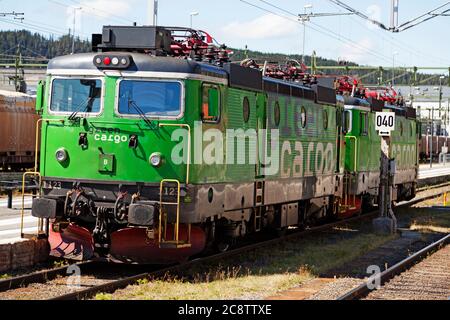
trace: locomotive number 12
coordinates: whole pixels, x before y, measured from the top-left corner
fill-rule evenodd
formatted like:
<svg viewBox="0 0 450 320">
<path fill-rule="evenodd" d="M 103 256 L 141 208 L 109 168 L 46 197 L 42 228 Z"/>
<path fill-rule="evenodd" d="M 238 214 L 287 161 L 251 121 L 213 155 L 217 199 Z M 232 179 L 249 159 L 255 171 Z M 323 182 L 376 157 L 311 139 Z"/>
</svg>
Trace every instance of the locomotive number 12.
<svg viewBox="0 0 450 320">
<path fill-rule="evenodd" d="M 163 195 L 168 196 L 176 196 L 177 194 L 177 190 L 178 189 L 174 188 L 165 187 L 163 193 Z"/>
</svg>

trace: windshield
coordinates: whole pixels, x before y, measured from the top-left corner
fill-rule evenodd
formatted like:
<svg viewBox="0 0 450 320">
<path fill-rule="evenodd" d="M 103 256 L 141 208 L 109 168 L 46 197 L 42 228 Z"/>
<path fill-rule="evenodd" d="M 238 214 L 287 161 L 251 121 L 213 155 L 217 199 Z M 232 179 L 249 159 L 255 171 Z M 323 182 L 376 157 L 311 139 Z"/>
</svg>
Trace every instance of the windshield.
<svg viewBox="0 0 450 320">
<path fill-rule="evenodd" d="M 54 79 L 52 86 L 51 101 L 50 110 L 56 112 L 73 113 L 71 112 L 94 113 L 99 113 L 101 108 L 101 98 L 102 84 L 101 80 L 89 79 Z"/>
<path fill-rule="evenodd" d="M 137 105 L 141 109 L 143 114 L 152 117 L 178 117 L 181 113 L 181 94 L 182 86 L 180 82 L 160 81 L 124 80 L 120 82 L 119 89 L 119 103 L 118 110 L 120 114 L 139 115 L 138 109 L 132 106 Z"/>
</svg>

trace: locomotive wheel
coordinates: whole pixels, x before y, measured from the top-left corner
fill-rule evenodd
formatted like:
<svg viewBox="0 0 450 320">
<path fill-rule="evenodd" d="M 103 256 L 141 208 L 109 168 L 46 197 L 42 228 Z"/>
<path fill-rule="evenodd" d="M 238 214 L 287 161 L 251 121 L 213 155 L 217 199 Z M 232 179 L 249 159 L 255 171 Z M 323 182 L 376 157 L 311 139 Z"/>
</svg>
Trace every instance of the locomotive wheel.
<svg viewBox="0 0 450 320">
<path fill-rule="evenodd" d="M 214 244 L 214 248 L 216 252 L 221 253 L 223 253 L 229 251 L 236 243 L 236 239 L 232 238 L 226 238 L 228 239 L 221 238 L 223 239 L 218 239 Z"/>
<path fill-rule="evenodd" d="M 215 246 L 216 250 L 220 253 L 222 253 L 226 252 L 230 249 L 231 245 L 230 243 L 224 242 L 223 241 L 218 243 Z"/>
</svg>

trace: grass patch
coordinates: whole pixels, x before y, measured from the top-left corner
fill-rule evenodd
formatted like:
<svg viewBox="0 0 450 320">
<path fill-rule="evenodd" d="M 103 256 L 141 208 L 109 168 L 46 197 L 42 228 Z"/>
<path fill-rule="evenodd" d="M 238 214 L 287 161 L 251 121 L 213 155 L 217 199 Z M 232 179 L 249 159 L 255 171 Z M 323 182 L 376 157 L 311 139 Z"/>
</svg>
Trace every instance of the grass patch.
<svg viewBox="0 0 450 320">
<path fill-rule="evenodd" d="M 12 275 L 7 274 L 0 274 L 0 280 L 4 280 L 12 277 L 10 276 Z"/>
<path fill-rule="evenodd" d="M 54 261 L 53 262 L 53 266 L 54 268 L 58 268 L 66 266 L 68 264 L 67 261 L 63 260 L 56 260 Z"/>
<path fill-rule="evenodd" d="M 111 294 L 99 293 L 95 296 L 95 300 L 112 300 L 112 296 Z"/>
<path fill-rule="evenodd" d="M 185 274 L 180 276 L 167 275 L 162 279 L 156 279 L 147 283 L 138 284 L 116 292 L 112 295 L 111 299 L 152 300 L 184 300 L 215 299 L 219 300 L 232 299 L 260 299 L 299 285 L 337 266 L 350 261 L 360 255 L 383 244 L 397 236 L 378 236 L 374 234 L 358 234 L 352 229 L 350 239 L 347 231 L 334 230 L 337 235 L 323 237 L 299 238 L 297 242 L 291 241 L 280 244 L 270 248 L 262 248 L 231 259 L 225 260 L 219 264 L 213 264 L 186 270 Z"/>
</svg>

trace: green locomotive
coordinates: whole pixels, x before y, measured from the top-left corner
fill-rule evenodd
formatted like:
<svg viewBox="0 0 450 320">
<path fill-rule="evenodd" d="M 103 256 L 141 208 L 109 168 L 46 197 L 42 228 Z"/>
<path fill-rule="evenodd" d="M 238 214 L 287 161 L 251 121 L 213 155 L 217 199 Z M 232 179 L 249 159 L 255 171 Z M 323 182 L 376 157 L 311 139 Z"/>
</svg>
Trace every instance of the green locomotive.
<svg viewBox="0 0 450 320">
<path fill-rule="evenodd" d="M 346 154 L 345 167 L 347 175 L 344 184 L 345 203 L 349 208 L 346 215 L 360 212 L 364 206 L 372 206 L 378 202 L 378 196 L 380 181 L 380 158 L 381 140 L 375 128 L 375 112 L 389 111 L 396 113 L 396 125 L 390 139 L 390 158 L 395 160 L 396 167 L 393 179 L 393 189 L 392 200 L 396 202 L 414 199 L 416 193 L 418 166 L 418 149 L 420 134 L 417 129 L 416 111 L 412 108 L 406 107 L 393 94 L 387 99 L 372 99 L 370 95 L 380 96 L 375 87 L 370 93 L 365 89 L 351 97 L 345 96 L 344 130 L 346 131 Z M 381 91 L 386 91 L 386 88 L 381 88 Z"/>
<path fill-rule="evenodd" d="M 259 69 L 230 63 L 226 49 L 213 47 L 211 37 L 207 33 L 190 29 L 154 27 L 104 27 L 102 35 L 93 35 L 94 52 L 56 58 L 49 62 L 46 82 L 38 87 L 37 111 L 42 114 L 40 172 L 42 179 L 42 196 L 33 201 L 32 215 L 51 222 L 48 232 L 52 255 L 79 260 L 91 259 L 95 256 L 105 257 L 114 261 L 146 263 L 169 263 L 183 260 L 200 253 L 211 246 L 224 251 L 236 239 L 247 234 L 267 229 L 283 230 L 289 227 L 309 225 L 320 219 L 346 216 L 354 209 L 351 200 L 371 194 L 372 184 L 350 187 L 344 183 L 361 172 L 377 175 L 376 149 L 381 140 L 371 130 L 369 142 L 364 142 L 365 137 L 358 137 L 359 150 L 370 144 L 374 155 L 356 157 L 358 163 L 352 164 L 352 137 L 358 129 L 358 115 L 352 114 L 352 128 L 345 128 L 345 98 L 336 95 L 334 84 L 325 79 L 300 82 L 265 76 Z M 402 136 L 398 138 L 398 146 L 411 145 L 415 142 Z M 408 169 L 412 162 L 403 162 L 399 165 Z M 405 161 L 412 160 L 397 150 Z M 412 120 L 400 120 L 407 127 Z"/>
</svg>

